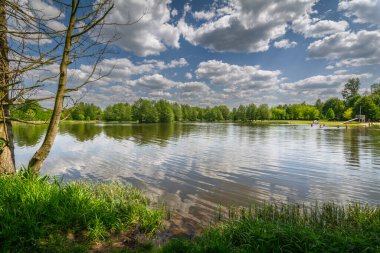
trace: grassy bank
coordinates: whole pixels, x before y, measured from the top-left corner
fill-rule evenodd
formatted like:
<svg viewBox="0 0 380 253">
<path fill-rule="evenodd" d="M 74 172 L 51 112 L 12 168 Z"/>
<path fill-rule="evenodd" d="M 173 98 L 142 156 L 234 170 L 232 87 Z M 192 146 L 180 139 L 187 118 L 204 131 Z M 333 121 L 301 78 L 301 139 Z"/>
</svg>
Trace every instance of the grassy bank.
<svg viewBox="0 0 380 253">
<path fill-rule="evenodd" d="M 310 207 L 292 204 L 256 204 L 249 208 L 229 208 L 227 217 L 223 217 L 224 211 L 217 212 L 220 222 L 209 227 L 200 235 L 191 240 L 178 238 L 169 240 L 164 246 L 154 247 L 149 241 L 150 236 L 160 229 L 164 211 L 150 208 L 148 199 L 139 191 L 132 187 L 114 183 L 109 184 L 76 182 L 64 184 L 46 177 L 37 177 L 21 171 L 17 176 L 0 176 L 0 252 L 86 252 L 90 251 L 101 252 L 202 252 L 380 252 L 380 208 L 357 204 L 337 205 L 332 203 L 316 204 Z"/>
<path fill-rule="evenodd" d="M 139 191 L 132 187 L 115 183 L 105 184 L 99 183 L 95 184 L 76 182 L 64 184 L 46 177 L 38 177 L 22 172 L 15 176 L 0 176 L 0 251 L 5 252 L 86 252 L 96 245 L 101 247 L 107 245 L 109 241 L 118 237 L 129 240 L 133 243 L 134 237 L 138 234 L 151 235 L 155 233 L 160 226 L 163 211 L 150 208 L 148 199 Z"/>
<path fill-rule="evenodd" d="M 248 123 L 253 124 L 259 124 L 257 125 L 264 124 L 285 124 L 304 125 L 309 125 L 314 122 L 311 120 L 265 120 L 261 121 L 253 121 Z M 345 127 L 345 124 L 342 123 L 345 121 L 334 121 L 320 120 L 316 126 L 322 124 L 326 126 L 333 127 Z M 368 126 L 368 123 L 350 122 L 346 125 L 349 127 L 353 127 Z"/>
<path fill-rule="evenodd" d="M 230 211 L 231 219 L 224 223 L 209 228 L 200 236 L 192 240 L 180 239 L 175 239 L 171 241 L 157 252 L 187 252 L 191 253 L 202 252 L 380 252 L 380 209 L 357 204 L 342 206 L 328 203 L 308 208 L 302 206 L 286 204 L 278 205 L 264 204 L 248 209 L 237 209 Z"/>
</svg>

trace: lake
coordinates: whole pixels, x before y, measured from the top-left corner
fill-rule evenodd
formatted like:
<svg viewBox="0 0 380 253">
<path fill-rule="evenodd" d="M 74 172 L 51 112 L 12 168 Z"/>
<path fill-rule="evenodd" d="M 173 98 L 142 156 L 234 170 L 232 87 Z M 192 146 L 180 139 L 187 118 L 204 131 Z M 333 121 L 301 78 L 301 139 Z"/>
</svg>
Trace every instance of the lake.
<svg viewBox="0 0 380 253">
<path fill-rule="evenodd" d="M 63 176 L 64 180 L 73 180 L 82 179 L 96 181 L 116 180 L 132 184 L 145 191 L 151 196 L 166 203 L 174 211 L 178 211 L 184 219 L 197 222 L 209 220 L 217 205 L 230 206 L 247 206 L 254 201 L 293 201 L 310 203 L 316 201 L 335 201 L 343 204 L 349 201 L 360 201 L 375 205 L 380 203 L 380 131 L 363 128 L 350 129 L 331 127 L 320 128 L 307 125 L 271 125 L 253 126 L 223 123 L 128 124 L 103 124 L 63 123 L 61 127 L 53 148 L 42 169 L 43 174 Z M 41 141 L 47 126 L 26 125 L 16 125 L 14 129 L 18 167 L 27 163 Z"/>
</svg>

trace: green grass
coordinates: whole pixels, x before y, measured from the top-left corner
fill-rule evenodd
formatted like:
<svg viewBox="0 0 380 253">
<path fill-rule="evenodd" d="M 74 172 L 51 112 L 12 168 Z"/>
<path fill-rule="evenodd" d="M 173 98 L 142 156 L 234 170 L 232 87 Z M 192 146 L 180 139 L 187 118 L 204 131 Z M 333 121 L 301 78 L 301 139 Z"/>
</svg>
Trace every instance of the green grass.
<svg viewBox="0 0 380 253">
<path fill-rule="evenodd" d="M 335 121 L 319 120 L 319 123 L 317 124 L 325 124 L 325 126 L 338 126 L 343 127 L 346 125 L 342 123 L 346 121 Z M 309 125 L 313 122 L 310 120 L 288 120 L 288 123 L 291 124 L 309 124 Z M 347 123 L 347 126 L 352 127 L 364 126 L 368 126 L 368 123 L 360 123 L 356 121 L 355 121 Z"/>
<path fill-rule="evenodd" d="M 86 252 L 93 250 L 111 252 L 187 252 L 191 253 L 202 252 L 380 252 L 380 208 L 356 203 L 344 205 L 337 205 L 333 203 L 316 204 L 309 206 L 290 204 L 278 204 L 258 203 L 248 208 L 230 208 L 226 212 L 219 206 L 217 215 L 219 222 L 205 229 L 203 233 L 191 240 L 180 238 L 170 240 L 163 246 L 157 247 L 147 240 L 139 243 L 134 242 L 136 235 L 153 236 L 161 226 L 164 210 L 151 208 L 148 199 L 139 191 L 132 187 L 116 183 L 95 183 L 75 182 L 64 184 L 48 177 L 38 177 L 24 171 L 14 175 L 0 175 L 0 252 Z M 123 235 L 132 243 L 119 249 L 111 245 L 119 235 Z M 96 248 L 95 243 L 100 247 Z"/>
<path fill-rule="evenodd" d="M 304 124 L 309 125 L 314 121 L 310 120 L 266 120 L 262 121 L 258 121 L 248 122 L 251 124 L 297 124 L 302 125 Z M 323 124 L 326 126 L 335 127 L 345 127 L 345 124 L 342 123 L 345 121 L 335 121 L 319 120 L 318 125 Z M 347 124 L 347 126 L 352 127 L 364 126 L 368 126 L 368 123 L 360 123 L 356 121 Z"/>
<path fill-rule="evenodd" d="M 34 176 L 25 171 L 14 175 L 4 175 L 0 177 L 0 251 L 5 252 L 86 252 L 96 242 L 107 242 L 112 236 L 123 233 L 139 233 L 152 236 L 160 227 L 163 215 L 163 210 L 149 208 L 149 201 L 141 192 L 130 186 L 125 186 L 118 183 L 93 183 L 75 182 L 64 184 L 50 178 Z"/>
<path fill-rule="evenodd" d="M 302 206 L 287 204 L 276 205 L 270 204 L 258 205 L 248 209 L 230 209 L 229 213 L 231 218 L 226 222 L 209 228 L 198 237 L 192 240 L 178 238 L 174 239 L 157 251 L 162 252 L 189 252 L 193 253 L 200 252 L 380 252 L 380 209 L 358 204 L 352 204 L 344 206 L 339 206 L 332 203 L 327 203 L 309 208 Z"/>
</svg>

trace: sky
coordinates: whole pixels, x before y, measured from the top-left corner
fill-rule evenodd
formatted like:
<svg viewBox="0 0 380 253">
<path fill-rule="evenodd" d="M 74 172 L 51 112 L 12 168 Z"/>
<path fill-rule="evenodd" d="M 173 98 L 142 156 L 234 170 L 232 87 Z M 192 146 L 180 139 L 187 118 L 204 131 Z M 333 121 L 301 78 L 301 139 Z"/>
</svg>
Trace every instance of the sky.
<svg viewBox="0 0 380 253">
<path fill-rule="evenodd" d="M 86 86 L 81 92 L 83 101 L 94 103 L 102 107 L 119 102 L 132 103 L 140 97 L 155 100 L 162 99 L 199 106 L 209 106 L 225 104 L 231 107 L 249 103 L 274 105 L 307 102 L 313 105 L 318 98 L 325 100 L 330 97 L 341 97 L 340 93 L 349 78 L 358 77 L 361 81 L 363 94 L 375 82 L 380 82 L 380 0 L 244 0 L 224 1 L 202 0 L 183 1 L 177 0 L 115 0 L 115 7 L 107 18 L 108 22 L 125 23 L 131 20 L 140 20 L 129 26 L 107 26 L 104 31 L 108 35 L 117 34 L 119 39 L 112 45 L 112 50 L 98 66 L 104 72 L 113 68 L 112 73 L 99 81 Z M 72 65 L 71 74 L 79 80 L 90 73 L 90 62 L 79 61 Z M 32 0 L 32 3 L 45 9 L 49 4 L 49 0 Z M 45 93 L 53 92 L 50 88 Z"/>
</svg>

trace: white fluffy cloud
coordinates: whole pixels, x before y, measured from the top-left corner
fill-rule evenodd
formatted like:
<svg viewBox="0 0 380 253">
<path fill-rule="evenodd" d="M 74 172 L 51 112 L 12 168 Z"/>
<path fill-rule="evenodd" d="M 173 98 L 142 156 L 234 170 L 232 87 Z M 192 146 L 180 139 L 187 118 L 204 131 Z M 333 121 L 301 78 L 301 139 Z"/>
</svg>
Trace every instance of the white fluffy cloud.
<svg viewBox="0 0 380 253">
<path fill-rule="evenodd" d="M 143 89 L 148 89 L 156 91 L 161 91 L 169 89 L 173 87 L 177 86 L 177 83 L 173 81 L 166 78 L 160 74 L 155 74 L 151 75 L 146 75 L 139 78 L 135 80 L 131 80 L 127 83 L 132 86 L 137 90 L 139 91 Z"/>
<path fill-rule="evenodd" d="M 332 60 L 332 61 L 336 61 L 336 66 L 359 66 L 376 64 L 380 64 L 380 31 L 370 31 L 363 30 L 356 32 L 345 32 L 337 33 L 311 43 L 308 48 L 309 55 L 311 58 Z"/>
<path fill-rule="evenodd" d="M 194 98 L 201 97 L 209 94 L 211 91 L 208 85 L 202 82 L 186 82 L 184 83 L 179 83 L 178 88 L 179 88 L 178 92 L 179 98 L 187 97 Z"/>
<path fill-rule="evenodd" d="M 157 1 L 153 0 L 140 1 L 132 0 L 115 0 L 115 7 L 107 18 L 107 22 L 113 23 L 124 24 L 139 21 L 131 25 L 111 26 L 105 28 L 105 32 L 111 35 L 115 33 L 119 35 L 120 39 L 115 42 L 118 46 L 124 49 L 135 53 L 140 56 L 157 55 L 166 50 L 168 47 L 179 48 L 179 40 L 180 34 L 178 30 L 174 25 L 170 24 L 171 16 L 171 11 L 169 8 L 170 0 Z M 176 14 L 174 11 L 172 15 Z"/>
<path fill-rule="evenodd" d="M 274 42 L 274 47 L 279 48 L 283 48 L 287 49 L 289 48 L 293 48 L 297 46 L 297 42 L 293 41 L 290 42 L 289 40 L 285 39 L 282 40 Z"/>
<path fill-rule="evenodd" d="M 280 85 L 280 89 L 278 92 L 278 98 L 287 103 L 299 103 L 305 101 L 308 103 L 314 103 L 317 97 L 318 98 L 325 100 L 331 97 L 340 97 L 342 89 L 349 78 L 358 77 L 363 81 L 367 80 L 372 77 L 372 73 L 364 73 L 360 74 L 345 74 L 323 75 L 319 75 L 313 76 L 293 82 L 284 83 Z"/>
<path fill-rule="evenodd" d="M 330 92 L 339 93 L 342 88 L 349 78 L 356 77 L 362 79 L 367 79 L 373 76 L 369 73 L 364 73 L 357 75 L 348 75 L 350 74 L 342 75 L 320 75 L 314 76 L 294 82 L 281 84 L 281 88 L 285 90 L 293 90 L 299 92 L 307 91 L 308 92 L 315 90 L 317 90 L 321 93 L 326 91 Z"/>
<path fill-rule="evenodd" d="M 45 19 L 53 19 L 58 17 L 62 18 L 66 15 L 62 12 L 51 3 L 48 3 L 51 1 L 33 0 L 28 0 L 28 4 L 31 9 L 32 12 L 39 17 Z M 24 0 L 20 2 L 22 3 L 26 1 Z"/>
<path fill-rule="evenodd" d="M 189 72 L 188 71 L 185 75 L 186 78 L 190 80 L 191 79 L 193 78 L 193 75 Z"/>
<path fill-rule="evenodd" d="M 380 25 L 380 0 L 343 0 L 339 2 L 338 9 L 344 12 L 348 17 L 352 17 L 356 23 L 367 23 Z"/>
<path fill-rule="evenodd" d="M 101 87 L 100 91 L 113 99 L 110 101 L 99 101 L 97 102 L 103 105 L 124 101 L 133 102 L 141 97 L 152 99 L 167 99 L 171 101 L 181 102 L 185 102 L 196 105 L 203 104 L 205 100 L 207 100 L 211 90 L 207 84 L 202 82 L 177 82 L 169 79 L 159 74 L 155 74 L 151 75 L 146 75 L 134 80 L 129 80 L 123 85 L 114 85 L 107 87 Z M 93 97 L 90 93 L 89 97 Z"/>
<path fill-rule="evenodd" d="M 213 16 L 214 18 L 216 14 L 215 12 L 207 11 L 198 11 L 193 13 L 192 12 L 193 17 L 197 20 L 209 20 L 213 18 Z"/>
<path fill-rule="evenodd" d="M 199 45 L 217 51 L 244 52 L 261 52 L 269 49 L 269 43 L 279 37 L 285 34 L 289 22 L 311 11 L 311 9 L 315 2 L 314 0 L 301 0 L 287 1 L 265 0 L 254 1 L 245 0 L 233 1 L 223 5 L 218 8 L 214 8 L 207 12 L 201 12 L 195 13 L 196 17 L 206 19 L 198 28 L 185 22 L 185 16 L 178 22 L 178 27 L 185 39 L 194 45 Z"/>
<path fill-rule="evenodd" d="M 205 62 L 201 62 L 195 72 L 197 78 L 207 80 L 211 82 L 211 84 L 218 85 L 222 85 L 225 89 L 229 91 L 248 90 L 252 89 L 255 90 L 259 90 L 271 88 L 277 85 L 280 81 L 279 75 L 280 77 L 281 72 L 277 70 L 273 71 L 267 70 L 262 70 L 260 66 L 242 66 L 225 63 L 221 61 L 214 60 L 210 60 Z"/>
<path fill-rule="evenodd" d="M 112 58 L 108 59 L 105 59 L 99 63 L 97 68 L 91 80 L 95 80 L 102 76 L 102 79 L 96 81 L 96 86 L 122 83 L 121 84 L 140 76 L 147 76 L 157 74 L 161 71 L 167 69 L 184 67 L 188 64 L 186 59 L 182 58 L 171 60 L 170 62 L 166 62 L 158 60 L 145 60 L 139 63 L 134 63 L 126 58 Z M 34 82 L 50 77 L 56 77 L 45 81 L 44 83 L 47 84 L 55 83 L 59 72 L 59 66 L 56 64 L 46 66 L 42 69 L 34 70 L 28 73 L 26 77 L 30 82 Z M 91 74 L 93 70 L 93 65 L 81 64 L 77 69 L 69 69 L 69 80 L 68 85 L 74 87 L 84 82 Z"/>
<path fill-rule="evenodd" d="M 320 38 L 332 34 L 339 32 L 343 32 L 349 28 L 349 24 L 345 21 L 322 20 L 317 18 L 310 18 L 308 14 L 297 19 L 293 22 L 292 29 L 296 32 L 303 34 L 305 38 Z"/>
</svg>

